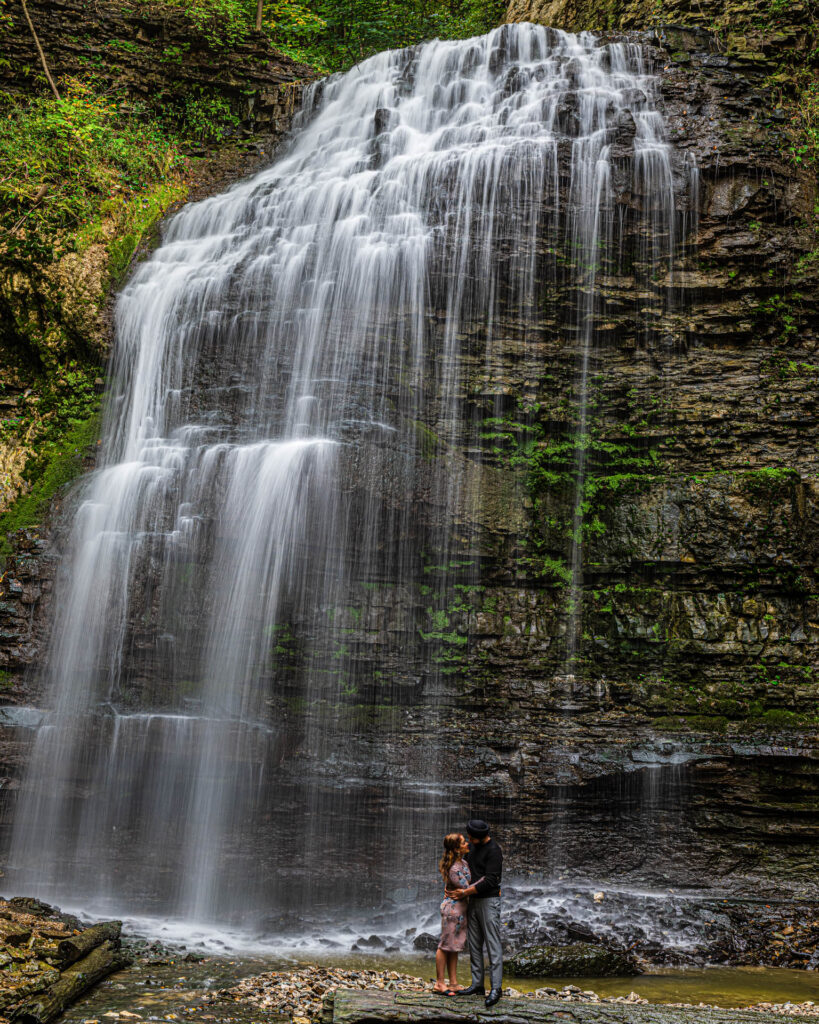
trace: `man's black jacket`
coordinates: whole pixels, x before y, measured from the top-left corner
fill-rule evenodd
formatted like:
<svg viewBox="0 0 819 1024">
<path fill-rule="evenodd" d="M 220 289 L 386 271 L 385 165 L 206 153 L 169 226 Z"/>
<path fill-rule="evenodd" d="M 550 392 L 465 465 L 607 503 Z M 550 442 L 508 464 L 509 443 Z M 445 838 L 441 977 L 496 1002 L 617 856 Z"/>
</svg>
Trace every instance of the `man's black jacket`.
<svg viewBox="0 0 819 1024">
<path fill-rule="evenodd" d="M 491 837 L 487 842 L 472 846 L 466 857 L 469 866 L 472 879 L 476 886 L 475 898 L 499 897 L 503 859 L 502 847 Z"/>
</svg>

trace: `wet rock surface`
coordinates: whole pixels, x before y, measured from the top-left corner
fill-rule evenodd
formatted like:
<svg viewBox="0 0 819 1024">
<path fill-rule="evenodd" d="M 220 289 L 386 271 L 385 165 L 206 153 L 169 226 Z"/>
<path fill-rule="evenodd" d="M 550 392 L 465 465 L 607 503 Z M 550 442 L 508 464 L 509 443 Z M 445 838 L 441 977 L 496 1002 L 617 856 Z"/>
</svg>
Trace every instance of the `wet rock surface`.
<svg viewBox="0 0 819 1024">
<path fill-rule="evenodd" d="M 513 976 L 522 977 L 544 976 L 559 977 L 625 976 L 639 974 L 639 968 L 633 958 L 600 946 L 587 943 L 575 943 L 567 946 L 531 946 L 520 951 L 504 962 L 504 969 Z"/>
<path fill-rule="evenodd" d="M 712 944 L 711 959 L 716 961 L 721 959 L 739 965 L 767 964 L 780 966 L 803 967 L 809 970 L 819 970 L 819 906 L 783 906 L 738 904 L 725 906 L 724 913 L 730 922 L 719 941 Z"/>
<path fill-rule="evenodd" d="M 555 947 L 555 955 L 578 944 L 586 944 L 600 956 L 636 958 L 639 967 L 686 967 L 713 964 L 742 967 L 759 966 L 813 969 L 816 957 L 816 921 L 819 917 L 819 906 L 812 902 L 748 900 L 703 892 L 653 892 L 596 888 L 577 881 L 540 886 L 510 883 L 504 887 L 501 935 L 507 961 L 534 946 Z M 303 921 L 304 937 L 332 951 L 372 952 L 434 952 L 439 939 L 437 909 L 421 904 L 396 911 L 395 919 L 385 914 L 371 914 L 366 933 L 352 920 L 348 929 L 332 931 L 332 922 Z M 407 919 L 418 922 L 407 929 Z"/>
<path fill-rule="evenodd" d="M 555 944 L 560 950 L 580 941 L 594 944 L 592 948 L 636 955 L 643 963 L 689 965 L 721 963 L 736 966 L 779 966 L 815 969 L 819 907 L 814 903 L 780 901 L 773 903 L 685 893 L 645 894 L 608 891 L 595 894 L 604 897 L 596 903 L 592 891 L 518 890 L 509 887 L 502 930 L 506 954 L 523 953 L 530 945 Z"/>
<path fill-rule="evenodd" d="M 581 993 L 569 1010 L 563 1003 L 544 998 L 526 999 L 508 996 L 489 1011 L 476 999 L 453 1000 L 453 1005 L 441 1006 L 433 996 L 371 992 L 363 993 L 341 989 L 327 999 L 322 1020 L 328 1024 L 378 1024 L 383 1021 L 469 1021 L 492 1020 L 514 1022 L 560 1021 L 568 1017 L 575 1021 L 610 1021 L 679 1024 L 685 1023 L 759 1021 L 772 1018 L 769 1011 L 758 1009 L 728 1010 L 705 1006 L 669 1006 L 649 1005 L 638 999 L 607 1001 L 606 1008 L 596 1005 L 591 993 Z M 801 1007 L 798 1015 L 807 1015 Z"/>
</svg>

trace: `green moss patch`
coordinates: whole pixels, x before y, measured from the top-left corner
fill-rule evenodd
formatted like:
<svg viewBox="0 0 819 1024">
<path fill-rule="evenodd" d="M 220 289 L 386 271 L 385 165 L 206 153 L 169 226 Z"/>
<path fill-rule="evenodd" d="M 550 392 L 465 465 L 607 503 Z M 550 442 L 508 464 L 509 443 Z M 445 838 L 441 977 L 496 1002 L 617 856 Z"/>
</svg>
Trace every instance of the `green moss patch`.
<svg viewBox="0 0 819 1024">
<path fill-rule="evenodd" d="M 21 529 L 33 527 L 39 524 L 51 501 L 58 491 L 82 473 L 84 468 L 84 458 L 90 446 L 94 444 L 99 434 L 99 414 L 94 413 L 88 419 L 72 421 L 64 434 L 56 436 L 50 443 L 42 448 L 39 454 L 42 463 L 28 491 L 22 495 L 0 517 L 0 554 L 8 555 L 11 551 L 6 535 Z"/>
</svg>

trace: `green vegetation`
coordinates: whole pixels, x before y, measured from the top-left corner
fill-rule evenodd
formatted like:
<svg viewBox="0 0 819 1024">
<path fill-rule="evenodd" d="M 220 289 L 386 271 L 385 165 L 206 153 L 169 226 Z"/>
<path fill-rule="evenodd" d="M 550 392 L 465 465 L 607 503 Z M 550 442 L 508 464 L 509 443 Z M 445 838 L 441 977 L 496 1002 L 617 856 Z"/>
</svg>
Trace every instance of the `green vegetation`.
<svg viewBox="0 0 819 1024">
<path fill-rule="evenodd" d="M 755 312 L 761 326 L 770 326 L 777 334 L 779 344 L 786 346 L 795 339 L 804 320 L 803 301 L 803 295 L 799 292 L 794 290 L 785 295 L 775 294 L 759 304 Z"/>
<path fill-rule="evenodd" d="M 0 555 L 9 554 L 11 550 L 7 540 L 7 534 L 23 528 L 29 528 L 39 523 L 55 493 L 62 487 L 82 473 L 84 466 L 84 456 L 97 437 L 100 417 L 93 414 L 84 420 L 70 419 L 67 430 L 63 433 L 59 428 L 60 420 L 53 420 L 49 439 L 44 440 L 37 446 L 37 457 L 26 468 L 26 476 L 33 481 L 31 488 L 16 501 L 0 518 Z"/>
<path fill-rule="evenodd" d="M 796 118 L 796 125 L 791 137 L 788 149 L 794 164 L 809 163 L 819 166 L 819 82 L 812 81 L 798 93 L 794 103 Z"/>
<path fill-rule="evenodd" d="M 386 49 L 405 47 L 430 38 L 460 38 L 485 32 L 502 21 L 506 5 L 504 0 L 265 0 L 262 7 L 262 31 L 279 51 L 322 72 L 345 70 L 369 56 Z M 131 0 L 132 4 L 157 11 L 167 8 L 183 9 L 215 48 L 231 47 L 255 31 L 256 0 Z M 168 53 L 167 60 L 178 59 L 178 54 Z"/>
<path fill-rule="evenodd" d="M 182 160 L 176 142 L 159 126 L 146 117 L 140 105 L 126 102 L 123 98 L 96 92 L 90 84 L 74 79 L 64 85 L 60 102 L 49 96 L 36 96 L 23 104 L 1 93 L 3 129 L 0 138 L 0 259 L 50 258 L 56 240 L 63 250 L 85 248 L 99 237 L 99 225 L 104 218 L 114 221 L 112 229 L 122 243 L 145 218 L 143 204 L 147 192 L 171 181 Z M 65 238 L 65 233 L 83 227 L 76 238 Z"/>
<path fill-rule="evenodd" d="M 525 551 L 518 561 L 548 585 L 563 588 L 573 579 L 568 559 L 573 545 L 585 545 L 605 535 L 616 494 L 637 493 L 653 485 L 662 471 L 659 462 L 659 428 L 664 410 L 663 400 L 649 392 L 644 409 L 635 389 L 617 398 L 621 408 L 611 408 L 612 399 L 604 397 L 605 376 L 597 375 L 588 382 L 586 430 L 578 431 L 576 400 L 571 400 L 559 411 L 564 424 L 558 433 L 554 428 L 555 410 L 520 400 L 515 413 L 483 419 L 480 439 L 499 465 L 522 469 L 531 511 L 531 527 L 523 543 Z M 581 466 L 583 471 L 582 484 L 577 477 Z"/>
<path fill-rule="evenodd" d="M 403 47 L 431 38 L 461 38 L 487 31 L 501 22 L 506 4 L 500 0 L 300 0 L 274 0 L 264 6 L 263 23 L 274 45 L 296 59 L 323 70 L 343 70 L 381 50 Z"/>
<path fill-rule="evenodd" d="M 0 553 L 8 553 L 7 533 L 37 525 L 54 494 L 83 470 L 83 457 L 98 435 L 99 421 L 99 399 L 96 393 L 97 366 L 84 366 L 71 359 L 66 365 L 41 373 L 36 401 L 28 403 L 22 395 L 18 402 L 19 414 L 0 421 L 0 445 L 11 448 L 22 447 L 30 452 L 22 474 L 23 493 L 0 517 Z M 7 488 L 11 482 L 7 479 L 2 482 Z"/>
<path fill-rule="evenodd" d="M 0 422 L 0 444 L 23 469 L 19 479 L 8 473 L 3 482 L 6 495 L 22 489 L 20 498 L 0 516 L 0 545 L 5 546 L 7 532 L 38 524 L 53 494 L 81 470 L 83 453 L 96 437 L 99 405 L 96 382 L 101 375 L 104 344 L 99 318 L 106 291 L 121 280 L 137 247 L 169 205 L 186 194 L 178 143 L 139 106 L 112 92 L 100 92 L 91 83 L 75 79 L 61 82 L 61 98 L 34 96 L 23 102 L 6 94 L 0 99 L 0 278 L 16 282 L 16 288 L 4 289 L 0 335 L 7 365 L 3 388 L 20 380 L 16 402 Z"/>
<path fill-rule="evenodd" d="M 422 458 L 427 461 L 430 461 L 440 454 L 439 450 L 442 446 L 442 441 L 432 430 L 420 421 L 413 421 L 413 425 L 416 433 L 416 439 Z"/>
<path fill-rule="evenodd" d="M 794 484 L 799 482 L 799 474 L 795 469 L 787 467 L 764 467 L 757 470 L 745 472 L 739 475 L 738 480 L 741 487 L 751 495 L 772 498 L 779 498 L 789 493 Z"/>
</svg>

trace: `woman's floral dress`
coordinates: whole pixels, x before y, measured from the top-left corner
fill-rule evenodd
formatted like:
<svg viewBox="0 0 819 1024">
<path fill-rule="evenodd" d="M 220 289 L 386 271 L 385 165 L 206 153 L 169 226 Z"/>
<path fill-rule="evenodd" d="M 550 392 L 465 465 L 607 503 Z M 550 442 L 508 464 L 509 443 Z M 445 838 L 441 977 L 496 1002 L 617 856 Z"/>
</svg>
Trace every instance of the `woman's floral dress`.
<svg viewBox="0 0 819 1024">
<path fill-rule="evenodd" d="M 442 919 L 442 933 L 438 948 L 447 952 L 460 952 L 464 950 L 467 939 L 467 915 L 468 899 L 458 900 L 445 896 L 440 908 Z M 467 888 L 471 882 L 471 877 L 469 868 L 465 860 L 457 860 L 449 870 L 449 884 L 455 888 Z"/>
</svg>

